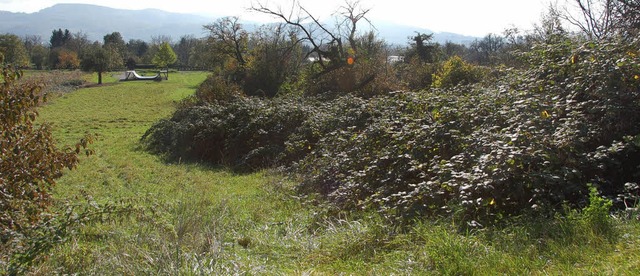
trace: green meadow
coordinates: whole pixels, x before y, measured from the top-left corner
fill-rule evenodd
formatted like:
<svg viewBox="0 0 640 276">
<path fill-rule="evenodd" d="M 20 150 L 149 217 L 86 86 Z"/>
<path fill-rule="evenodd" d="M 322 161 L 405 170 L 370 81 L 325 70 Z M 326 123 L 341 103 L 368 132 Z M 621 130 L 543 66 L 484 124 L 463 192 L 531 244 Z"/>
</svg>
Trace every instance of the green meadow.
<svg viewBox="0 0 640 276">
<path fill-rule="evenodd" d="M 78 225 L 68 238 L 41 257 L 29 273 L 36 275 L 67 274 L 90 275 L 437 275 L 534 275 L 561 274 L 634 275 L 640 271 L 640 221 L 620 215 L 611 219 L 612 229 L 598 232 L 584 215 L 576 213 L 566 216 L 532 221 L 525 218 L 514 218 L 500 225 L 470 230 L 458 222 L 445 219 L 418 221 L 408 226 L 393 226 L 382 216 L 371 213 L 333 214 L 309 198 L 301 198 L 295 193 L 296 180 L 274 170 L 247 174 L 236 174 L 222 167 L 177 161 L 169 162 L 144 150 L 139 139 L 153 123 L 172 114 L 180 100 L 188 97 L 207 76 L 204 72 L 171 73 L 166 81 L 118 82 L 119 72 L 105 77 L 105 84 L 57 94 L 39 110 L 39 122 L 51 124 L 59 146 L 73 145 L 88 132 L 97 138 L 90 147 L 96 153 L 82 158 L 78 167 L 65 173 L 54 189 L 56 209 L 75 204 L 81 206 L 125 206 L 130 211 L 120 214 L 106 214 L 103 218 Z M 85 77 L 95 83 L 96 75 Z"/>
</svg>

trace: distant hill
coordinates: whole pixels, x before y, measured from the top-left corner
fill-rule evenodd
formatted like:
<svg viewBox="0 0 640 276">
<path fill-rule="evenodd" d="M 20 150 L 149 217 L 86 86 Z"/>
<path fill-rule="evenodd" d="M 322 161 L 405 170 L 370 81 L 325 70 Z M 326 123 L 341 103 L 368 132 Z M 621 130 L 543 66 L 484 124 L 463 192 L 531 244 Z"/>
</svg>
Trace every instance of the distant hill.
<svg viewBox="0 0 640 276">
<path fill-rule="evenodd" d="M 48 41 L 54 29 L 69 29 L 71 33 L 82 32 L 87 34 L 90 40 L 102 40 L 104 35 L 119 31 L 125 40 L 134 39 L 140 39 L 148 41 L 154 36 L 164 35 L 169 36 L 176 40 L 185 35 L 192 35 L 196 37 L 202 37 L 206 34 L 202 26 L 213 22 L 217 19 L 190 14 L 173 13 L 155 9 L 135 10 L 124 10 L 86 4 L 58 4 L 34 13 L 14 13 L 0 10 L 0 33 L 12 33 L 20 36 L 29 35 L 40 35 L 44 41 Z M 393 44 L 406 45 L 409 36 L 417 31 L 423 33 L 433 33 L 426 29 L 384 23 L 376 26 L 377 32 L 388 42 Z M 476 38 L 450 33 L 435 33 L 434 40 L 441 43 L 448 41 L 468 44 Z"/>
<path fill-rule="evenodd" d="M 378 23 L 374 22 L 376 29 L 380 35 L 382 37 L 389 43 L 399 45 L 406 45 L 409 41 L 409 37 L 416 34 L 416 32 L 428 34 L 433 34 L 433 41 L 442 44 L 448 41 L 460 44 L 470 45 L 478 37 L 467 36 L 459 34 L 444 32 L 439 32 L 437 33 L 428 29 L 410 26 L 399 25 L 391 23 Z"/>
<path fill-rule="evenodd" d="M 124 10 L 84 4 L 58 4 L 32 14 L 20 13 L 0 12 L 0 33 L 12 33 L 20 36 L 29 35 L 40 35 L 45 41 L 49 39 L 54 29 L 69 29 L 73 34 L 80 31 L 87 34 L 90 40 L 102 40 L 105 35 L 116 31 L 121 33 L 125 40 L 134 39 L 150 40 L 152 36 L 167 35 L 175 39 L 185 35 L 193 35 L 200 38 L 204 34 L 202 26 L 214 21 L 216 19 L 187 14 L 172 13 L 154 9 L 136 10 Z"/>
</svg>

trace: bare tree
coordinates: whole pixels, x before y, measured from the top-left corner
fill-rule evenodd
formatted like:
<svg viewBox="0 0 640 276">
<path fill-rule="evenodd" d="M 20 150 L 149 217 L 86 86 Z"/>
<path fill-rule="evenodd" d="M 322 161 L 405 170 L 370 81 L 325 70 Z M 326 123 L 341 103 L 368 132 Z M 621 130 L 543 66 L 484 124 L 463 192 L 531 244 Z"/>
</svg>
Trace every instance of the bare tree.
<svg viewBox="0 0 640 276">
<path fill-rule="evenodd" d="M 167 43 L 172 44 L 173 39 L 172 38 L 171 36 L 165 35 L 159 35 L 155 36 L 152 36 L 151 39 L 151 45 L 156 46 L 162 45 L 162 44 L 166 42 Z"/>
<path fill-rule="evenodd" d="M 637 32 L 640 27 L 640 1 L 636 0 L 571 0 L 575 5 L 571 8 L 564 6 L 562 12 L 558 12 L 561 18 L 572 25 L 576 27 L 591 40 L 598 40 L 620 34 L 626 35 L 630 35 Z"/>
<path fill-rule="evenodd" d="M 279 91 L 281 86 L 290 78 L 296 78 L 303 63 L 303 57 L 302 48 L 298 41 L 298 34 L 297 30 L 288 25 L 282 23 L 274 24 L 264 25 L 251 34 L 250 45 L 251 64 L 247 69 L 247 75 L 244 80 L 243 87 L 245 93 L 249 95 L 260 95 L 270 97 L 275 96 Z"/>
<path fill-rule="evenodd" d="M 361 9 L 358 1 L 346 2 L 336 13 L 342 17 L 335 28 L 332 30 L 313 15 L 296 0 L 292 2 L 291 8 L 287 11 L 281 8 L 275 9 L 269 7 L 265 4 L 259 2 L 254 4 L 251 8 L 251 10 L 273 16 L 282 20 L 287 24 L 296 27 L 301 32 L 302 36 L 298 39 L 297 43 L 307 43 L 311 45 L 310 50 L 307 54 L 307 57 L 314 55 L 318 57 L 318 62 L 324 70 L 319 74 L 325 74 L 342 67 L 347 64 L 347 57 L 351 55 L 357 55 L 356 39 L 358 22 L 364 20 L 370 23 L 366 16 L 370 9 Z M 343 44 L 343 39 L 349 42 L 349 48 L 345 48 Z"/>
<path fill-rule="evenodd" d="M 239 17 L 224 17 L 211 24 L 205 25 L 204 28 L 209 31 L 209 40 L 216 50 L 221 53 L 236 59 L 238 63 L 243 67 L 246 63 L 244 56 L 247 50 L 248 34 L 239 22 Z"/>
<path fill-rule="evenodd" d="M 344 34 L 347 35 L 350 46 L 354 51 L 357 49 L 356 41 L 357 27 L 357 23 L 362 20 L 365 20 L 372 27 L 371 21 L 365 16 L 371 9 L 362 9 L 358 0 L 351 2 L 347 1 L 345 5 L 340 7 L 338 12 L 343 18 L 342 22 L 339 25 L 339 29 L 345 29 L 348 31 Z"/>
<path fill-rule="evenodd" d="M 566 6 L 563 7 L 563 11 L 558 13 L 561 18 L 577 28 L 586 35 L 588 39 L 592 40 L 594 39 L 598 40 L 611 35 L 613 30 L 613 19 L 612 15 L 613 11 L 613 3 L 617 0 L 570 0 L 574 3 L 574 7 L 570 8 Z"/>
<path fill-rule="evenodd" d="M 527 36 L 532 42 L 555 43 L 559 42 L 561 40 L 565 39 L 568 33 L 563 24 L 563 20 L 557 5 L 550 4 L 546 13 L 542 16 L 540 24 L 536 24 L 532 33 Z"/>
</svg>

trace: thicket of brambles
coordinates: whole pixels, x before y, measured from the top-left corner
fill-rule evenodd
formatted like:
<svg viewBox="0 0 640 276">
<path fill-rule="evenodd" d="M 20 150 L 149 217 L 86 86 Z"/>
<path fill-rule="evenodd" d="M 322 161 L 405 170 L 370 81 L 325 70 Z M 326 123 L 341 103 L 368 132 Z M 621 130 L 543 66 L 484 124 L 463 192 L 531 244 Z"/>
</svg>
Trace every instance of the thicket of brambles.
<svg viewBox="0 0 640 276">
<path fill-rule="evenodd" d="M 562 15 L 553 9 L 534 32 L 524 35 L 509 29 L 505 38 L 490 35 L 472 46 L 481 57 L 458 56 L 464 49 L 430 43 L 430 35 L 417 34 L 404 52 L 405 62 L 388 63 L 389 48 L 373 34 L 359 35 L 355 26 L 364 21 L 367 11 L 351 5 L 341 11 L 344 21 L 333 29 L 323 25 L 303 9 L 299 10 L 301 17 L 291 18 L 263 6 L 253 9 L 281 18 L 285 23 L 273 33 L 248 34 L 235 19 L 224 19 L 209 27 L 211 40 L 228 54 L 219 71 L 202 84 L 194 97 L 184 102 L 172 118 L 160 121 L 145 134 L 143 141 L 153 150 L 175 159 L 211 162 L 243 171 L 274 167 L 286 168 L 301 178 L 299 192 L 318 196 L 337 210 L 374 209 L 398 218 L 409 219 L 422 216 L 454 214 L 468 220 L 491 220 L 522 213 L 546 214 L 569 207 L 581 207 L 587 204 L 591 185 L 621 208 L 637 205 L 640 158 L 640 44 L 637 38 L 638 12 L 621 0 L 616 8 L 611 8 L 609 29 L 585 28 L 585 33 L 570 33 L 561 25 Z M 299 56 L 316 58 L 307 64 Z M 315 25 L 300 24 L 310 18 Z"/>
</svg>

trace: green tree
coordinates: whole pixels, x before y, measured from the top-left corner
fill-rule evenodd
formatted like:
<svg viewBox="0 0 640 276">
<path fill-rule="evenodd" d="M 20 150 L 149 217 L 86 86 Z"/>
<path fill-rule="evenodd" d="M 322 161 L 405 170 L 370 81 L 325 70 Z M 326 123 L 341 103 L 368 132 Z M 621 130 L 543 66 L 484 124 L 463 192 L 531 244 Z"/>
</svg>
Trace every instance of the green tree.
<svg viewBox="0 0 640 276">
<path fill-rule="evenodd" d="M 50 39 L 50 45 L 51 49 L 52 49 L 64 46 L 68 42 L 72 39 L 72 36 L 69 30 L 67 28 L 63 33 L 62 29 L 57 29 L 59 30 L 54 30 L 52 31 L 52 35 Z"/>
<path fill-rule="evenodd" d="M 129 55 L 135 56 L 136 58 L 140 59 L 146 54 L 149 49 L 149 47 L 148 43 L 142 40 L 138 39 L 132 39 L 126 44 L 127 50 Z"/>
<path fill-rule="evenodd" d="M 36 69 L 41 70 L 43 69 L 46 63 L 49 49 L 41 45 L 35 45 L 31 51 L 31 63 L 36 66 L 35 67 Z"/>
<path fill-rule="evenodd" d="M 102 73 L 107 71 L 111 69 L 114 63 L 112 58 L 110 56 L 110 52 L 96 43 L 87 49 L 84 54 L 82 59 L 81 66 L 81 70 L 89 72 L 98 72 L 98 84 L 102 84 Z"/>
<path fill-rule="evenodd" d="M 158 51 L 154 57 L 153 59 L 153 63 L 160 68 L 165 68 L 174 63 L 177 61 L 177 56 L 168 42 L 163 42 L 160 46 Z"/>
<path fill-rule="evenodd" d="M 301 47 L 296 41 L 298 40 L 293 29 L 281 23 L 275 27 L 272 25 L 268 26 L 264 26 L 256 31 L 251 37 L 252 50 L 250 53 L 250 60 L 246 65 L 246 74 L 243 84 L 244 91 L 247 95 L 251 95 L 273 97 L 279 92 L 281 85 L 298 73 L 302 65 L 303 56 L 301 52 Z"/>
<path fill-rule="evenodd" d="M 0 35 L 0 54 L 4 55 L 4 61 L 18 67 L 25 67 L 29 65 L 29 58 L 26 49 L 22 40 L 18 36 L 11 34 L 6 34 L 4 35 Z"/>
<path fill-rule="evenodd" d="M 154 56 L 153 61 L 152 59 L 153 64 L 160 68 L 166 68 L 177 61 L 177 56 L 168 42 L 163 42 L 160 46 L 157 53 Z"/>
<path fill-rule="evenodd" d="M 414 56 L 418 56 L 421 61 L 427 63 L 431 63 L 436 61 L 436 56 L 437 45 L 431 42 L 433 38 L 433 34 L 427 34 L 416 32 L 415 36 L 410 37 L 411 41 L 410 44 L 412 48 L 407 54 L 406 58 L 410 59 Z"/>
<path fill-rule="evenodd" d="M 118 59 L 120 60 L 119 64 L 124 64 L 126 51 L 127 49 L 126 44 L 119 32 L 114 32 L 104 36 L 104 42 L 103 47 L 109 52 L 112 59 Z M 114 60 L 112 63 L 119 63 Z"/>
</svg>

